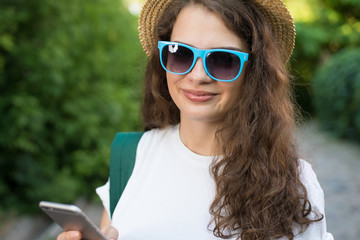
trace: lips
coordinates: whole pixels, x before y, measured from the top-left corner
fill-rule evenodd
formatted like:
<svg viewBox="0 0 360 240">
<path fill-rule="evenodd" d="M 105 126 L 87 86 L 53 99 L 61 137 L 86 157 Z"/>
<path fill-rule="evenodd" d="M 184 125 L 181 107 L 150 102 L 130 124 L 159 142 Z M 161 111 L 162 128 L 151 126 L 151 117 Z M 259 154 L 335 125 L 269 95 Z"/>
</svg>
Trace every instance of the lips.
<svg viewBox="0 0 360 240">
<path fill-rule="evenodd" d="M 215 98 L 218 94 L 210 92 L 204 91 L 198 91 L 194 90 L 182 89 L 183 93 L 188 100 L 195 102 L 206 102 L 211 100 Z"/>
</svg>

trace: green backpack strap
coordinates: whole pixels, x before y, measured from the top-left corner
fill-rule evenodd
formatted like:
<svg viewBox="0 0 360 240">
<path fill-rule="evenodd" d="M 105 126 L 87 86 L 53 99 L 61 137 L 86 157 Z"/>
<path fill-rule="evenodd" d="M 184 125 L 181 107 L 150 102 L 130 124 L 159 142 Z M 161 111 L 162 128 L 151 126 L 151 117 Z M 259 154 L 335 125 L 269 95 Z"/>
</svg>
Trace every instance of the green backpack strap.
<svg viewBox="0 0 360 240">
<path fill-rule="evenodd" d="M 126 133 L 117 133 L 112 143 L 111 148 L 110 171 L 110 211 L 111 217 L 126 185 L 132 173 L 135 163 L 136 152 L 138 143 L 144 132 L 128 132 Z"/>
</svg>

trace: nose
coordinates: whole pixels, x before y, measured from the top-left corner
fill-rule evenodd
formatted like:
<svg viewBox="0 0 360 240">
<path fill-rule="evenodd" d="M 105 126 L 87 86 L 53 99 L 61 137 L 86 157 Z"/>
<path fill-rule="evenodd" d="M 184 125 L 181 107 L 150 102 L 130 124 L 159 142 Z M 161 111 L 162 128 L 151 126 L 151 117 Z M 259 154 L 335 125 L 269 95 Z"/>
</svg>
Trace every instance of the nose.
<svg viewBox="0 0 360 240">
<path fill-rule="evenodd" d="M 207 83 L 213 81 L 207 74 L 204 67 L 202 58 L 199 57 L 196 61 L 195 65 L 194 66 L 190 72 L 189 71 L 188 76 L 190 80 L 199 84 L 203 83 Z"/>
</svg>

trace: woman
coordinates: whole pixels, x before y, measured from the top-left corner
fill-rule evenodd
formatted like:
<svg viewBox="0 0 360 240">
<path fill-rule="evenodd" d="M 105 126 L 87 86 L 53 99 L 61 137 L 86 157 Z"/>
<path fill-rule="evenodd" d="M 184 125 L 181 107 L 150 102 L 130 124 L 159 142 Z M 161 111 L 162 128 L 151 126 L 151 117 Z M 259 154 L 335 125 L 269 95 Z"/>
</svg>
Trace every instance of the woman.
<svg viewBox="0 0 360 240">
<path fill-rule="evenodd" d="M 326 232 L 323 192 L 310 165 L 299 158 L 293 136 L 295 124 L 295 114 L 290 93 L 290 84 L 285 65 L 293 50 L 295 33 L 292 19 L 281 0 L 157 0 L 147 0 L 140 15 L 140 40 L 149 60 L 145 82 L 145 95 L 143 107 L 143 115 L 146 131 L 138 145 L 134 171 L 118 204 L 111 219 L 109 212 L 109 183 L 96 190 L 106 206 L 101 225 L 108 236 L 114 239 L 240 239 L 244 240 L 265 239 L 314 239 L 330 240 L 334 237 Z M 59 235 L 58 239 L 82 239 L 79 232 L 68 232 Z"/>
</svg>

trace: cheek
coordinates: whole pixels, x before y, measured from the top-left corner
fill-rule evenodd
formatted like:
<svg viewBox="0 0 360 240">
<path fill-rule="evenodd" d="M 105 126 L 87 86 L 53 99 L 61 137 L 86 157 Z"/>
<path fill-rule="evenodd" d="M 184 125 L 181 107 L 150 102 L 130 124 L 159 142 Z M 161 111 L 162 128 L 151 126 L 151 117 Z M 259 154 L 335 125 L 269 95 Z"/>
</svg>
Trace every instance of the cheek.
<svg viewBox="0 0 360 240">
<path fill-rule="evenodd" d="M 232 88 L 227 89 L 228 95 L 228 97 L 233 104 L 236 100 L 237 100 L 240 93 L 240 89 L 239 85 L 235 85 L 235 86 L 230 87 Z"/>
<path fill-rule="evenodd" d="M 168 87 L 170 92 L 171 92 L 171 91 L 174 86 L 175 80 L 171 77 L 173 76 L 169 76 L 169 73 L 166 73 L 166 78 Z"/>
<path fill-rule="evenodd" d="M 177 85 L 179 81 L 179 75 L 176 75 L 168 73 L 167 72 L 166 76 L 168 88 L 169 91 L 171 96 L 173 99 L 176 98 L 176 95 L 178 91 L 177 89 Z"/>
<path fill-rule="evenodd" d="M 226 87 L 228 92 L 233 96 L 231 97 L 236 99 L 238 98 L 241 91 L 242 86 L 244 79 L 246 76 L 247 62 L 245 62 L 245 64 L 243 68 L 242 72 L 239 78 L 229 84 L 230 85 L 223 86 Z"/>
<path fill-rule="evenodd" d="M 233 107 L 235 105 L 239 98 L 240 90 L 241 86 L 240 82 L 235 82 L 231 83 L 222 83 L 228 85 L 223 85 L 222 87 L 225 98 L 224 97 L 226 107 L 225 108 L 229 109 Z M 234 81 L 238 81 L 241 79 L 238 79 Z"/>
<path fill-rule="evenodd" d="M 231 82 L 218 82 L 218 83 L 222 89 L 222 91 L 227 93 L 228 94 L 232 96 L 238 96 L 238 95 L 240 92 L 241 85 L 242 79 L 242 77 L 241 77 Z"/>
</svg>

